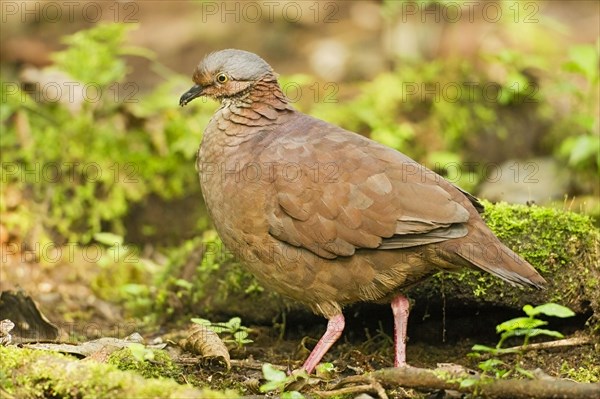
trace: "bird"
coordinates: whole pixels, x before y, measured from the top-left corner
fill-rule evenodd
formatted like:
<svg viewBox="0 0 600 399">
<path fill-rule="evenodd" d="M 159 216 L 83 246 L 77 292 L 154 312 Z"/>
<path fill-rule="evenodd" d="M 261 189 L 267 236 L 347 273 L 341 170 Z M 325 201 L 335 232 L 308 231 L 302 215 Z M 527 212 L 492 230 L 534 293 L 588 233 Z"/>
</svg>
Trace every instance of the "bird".
<svg viewBox="0 0 600 399">
<path fill-rule="evenodd" d="M 180 97 L 180 107 L 203 95 L 221 103 L 205 128 L 196 159 L 202 193 L 209 215 L 223 243 L 263 285 L 308 306 L 312 311 L 328 319 L 326 330 L 301 368 L 310 374 L 341 335 L 345 326 L 343 307 L 358 302 L 390 303 L 394 319 L 394 367 L 406 367 L 406 333 L 410 303 L 403 291 L 440 271 L 455 271 L 468 268 L 487 272 L 513 285 L 543 288 L 546 281 L 531 265 L 503 244 L 487 226 L 480 215 L 485 210 L 478 199 L 402 153 L 363 136 L 298 111 L 284 94 L 272 67 L 257 54 L 240 49 L 224 49 L 206 55 L 194 69 L 192 87 Z"/>
</svg>

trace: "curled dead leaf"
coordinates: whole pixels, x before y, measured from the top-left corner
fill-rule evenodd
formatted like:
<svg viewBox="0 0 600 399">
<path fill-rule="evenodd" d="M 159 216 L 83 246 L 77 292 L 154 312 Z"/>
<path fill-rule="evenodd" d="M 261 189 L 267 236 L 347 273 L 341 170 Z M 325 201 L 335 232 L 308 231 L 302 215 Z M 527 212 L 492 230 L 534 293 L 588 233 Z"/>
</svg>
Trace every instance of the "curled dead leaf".
<svg viewBox="0 0 600 399">
<path fill-rule="evenodd" d="M 181 340 L 179 344 L 183 349 L 202 356 L 205 357 L 209 357 L 222 358 L 225 362 L 229 370 L 231 366 L 229 353 L 225 345 L 216 333 L 206 326 L 196 324 L 189 328 L 187 338 Z"/>
<path fill-rule="evenodd" d="M 10 333 L 10 332 L 15 326 L 15 325 L 12 321 L 8 319 L 3 319 L 5 320 L 0 321 L 0 345 L 7 345 L 11 343 L 12 341 L 12 337 Z"/>
</svg>

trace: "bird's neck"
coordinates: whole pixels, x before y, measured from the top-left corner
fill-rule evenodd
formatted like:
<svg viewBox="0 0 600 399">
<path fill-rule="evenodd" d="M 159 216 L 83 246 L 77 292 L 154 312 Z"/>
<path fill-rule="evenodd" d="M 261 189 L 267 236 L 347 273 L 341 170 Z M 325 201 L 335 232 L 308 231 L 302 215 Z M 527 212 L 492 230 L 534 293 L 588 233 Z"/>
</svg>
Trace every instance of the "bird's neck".
<svg viewBox="0 0 600 399">
<path fill-rule="evenodd" d="M 222 109 L 226 109 L 238 117 L 236 120 L 243 124 L 247 124 L 251 126 L 271 124 L 282 114 L 286 113 L 293 110 L 288 99 L 283 92 L 274 76 L 267 76 L 252 85 L 246 92 L 234 98 L 227 98 L 222 100 Z M 225 115 L 230 114 L 226 110 Z"/>
<path fill-rule="evenodd" d="M 268 76 L 255 83 L 249 93 L 247 99 L 254 103 L 258 103 L 270 105 L 276 109 L 283 109 L 288 108 L 289 101 L 281 89 L 275 77 L 273 76 Z"/>
<path fill-rule="evenodd" d="M 221 105 L 213 117 L 207 131 L 211 132 L 210 136 L 224 147 L 232 149 L 250 140 L 258 134 L 274 131 L 286 120 L 285 116 L 295 112 L 280 88 L 275 78 L 270 79 L 263 79 L 255 83 L 244 93 L 233 98 L 226 98 L 222 100 Z M 202 142 L 208 139 L 206 134 Z"/>
</svg>

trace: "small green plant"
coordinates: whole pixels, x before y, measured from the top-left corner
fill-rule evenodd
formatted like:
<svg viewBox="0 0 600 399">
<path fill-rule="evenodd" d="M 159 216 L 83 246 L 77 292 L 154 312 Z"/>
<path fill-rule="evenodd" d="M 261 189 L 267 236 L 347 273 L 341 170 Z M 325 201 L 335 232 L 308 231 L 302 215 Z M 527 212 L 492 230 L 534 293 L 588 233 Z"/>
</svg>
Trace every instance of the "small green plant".
<svg viewBox="0 0 600 399">
<path fill-rule="evenodd" d="M 468 356 L 479 357 L 484 353 L 491 354 L 491 358 L 479 363 L 479 368 L 484 372 L 484 376 L 491 376 L 495 378 L 507 378 L 516 372 L 529 378 L 532 377 L 531 373 L 518 365 L 518 359 L 513 366 L 498 359 L 499 355 L 510 353 L 519 354 L 519 359 L 523 352 L 522 349 L 528 345 L 531 338 L 537 336 L 544 335 L 556 338 L 563 338 L 563 335 L 557 331 L 541 328 L 539 328 L 549 323 L 537 317 L 541 315 L 563 318 L 575 316 L 574 312 L 568 308 L 554 303 L 547 303 L 536 307 L 529 305 L 524 305 L 523 310 L 527 315 L 527 317 L 519 317 L 504 322 L 496 326 L 496 330 L 500 337 L 497 345 L 493 347 L 478 344 L 473 346 L 473 352 Z M 505 341 L 513 337 L 523 337 L 523 343 L 520 349 L 503 348 Z M 463 386 L 468 386 L 477 382 L 477 380 L 467 379 L 460 384 Z"/>
<path fill-rule="evenodd" d="M 286 373 L 273 367 L 272 365 L 267 363 L 262 366 L 263 375 L 267 382 L 260 387 L 260 391 L 264 393 L 276 391 L 281 393 L 280 397 L 283 399 L 302 399 L 305 397 L 299 392 L 294 390 L 290 391 L 285 391 L 286 387 L 295 382 L 301 379 L 308 379 L 308 375 L 304 371 L 296 372 L 290 375 L 286 375 Z"/>
<path fill-rule="evenodd" d="M 325 380 L 329 380 L 333 378 L 337 370 L 333 364 L 329 362 L 325 362 L 317 365 L 315 370 L 317 377 L 318 377 Z"/>
<path fill-rule="evenodd" d="M 254 342 L 248 338 L 249 334 L 252 330 L 250 328 L 246 327 L 241 324 L 241 318 L 235 317 L 226 322 L 214 323 L 209 320 L 200 318 L 194 318 L 190 320 L 197 324 L 208 327 L 211 330 L 218 334 L 224 334 L 226 338 L 222 339 L 224 343 L 229 343 L 234 344 L 238 349 L 243 348 L 246 344 Z"/>
</svg>

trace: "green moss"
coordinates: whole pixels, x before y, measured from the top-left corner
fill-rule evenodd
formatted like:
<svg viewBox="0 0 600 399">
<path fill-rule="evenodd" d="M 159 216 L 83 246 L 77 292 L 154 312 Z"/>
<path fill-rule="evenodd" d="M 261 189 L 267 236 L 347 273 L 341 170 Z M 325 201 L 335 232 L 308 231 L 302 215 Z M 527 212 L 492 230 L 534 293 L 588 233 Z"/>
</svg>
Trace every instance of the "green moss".
<svg viewBox="0 0 600 399">
<path fill-rule="evenodd" d="M 573 365 L 565 361 L 561 366 L 560 372 L 562 378 L 568 378 L 574 380 L 578 382 L 587 383 L 595 383 L 600 382 L 600 366 L 598 363 L 591 361 L 592 362 L 585 361 L 584 364 Z"/>
<path fill-rule="evenodd" d="M 0 385 L 11 396 L 21 398 L 74 398 L 81 399 L 105 397 L 168 398 L 208 398 L 221 399 L 237 397 L 238 393 L 231 391 L 222 392 L 207 390 L 200 390 L 187 386 L 178 384 L 171 379 L 164 378 L 156 379 L 146 379 L 135 372 L 118 370 L 116 366 L 89 361 L 78 360 L 72 357 L 56 353 L 12 347 L 0 347 Z"/>
<path fill-rule="evenodd" d="M 114 365 L 120 370 L 127 370 L 134 371 L 142 376 L 146 378 L 158 378 L 160 377 L 178 379 L 182 374 L 182 369 L 172 361 L 170 357 L 166 352 L 159 350 L 146 350 L 151 356 L 146 360 L 141 360 L 133 353 L 131 349 L 126 347 L 111 354 L 108 359 L 108 363 Z"/>
<path fill-rule="evenodd" d="M 551 273 L 564 266 L 569 264 L 582 248 L 592 248 L 599 236 L 598 232 L 589 216 L 545 207 L 518 205 L 511 205 L 506 203 L 492 204 L 488 202 L 484 202 L 486 209 L 484 216 L 485 221 L 498 237 L 509 246 L 518 249 L 520 255 L 524 257 L 542 273 Z"/>
<path fill-rule="evenodd" d="M 549 282 L 548 301 L 562 303 L 580 311 L 585 311 L 586 303 L 590 303 L 597 316 L 600 312 L 600 295 L 597 290 L 600 273 L 598 247 L 600 240 L 599 230 L 594 226 L 593 221 L 589 216 L 545 207 L 487 203 L 484 218 L 494 233 L 506 244 L 530 262 Z"/>
<path fill-rule="evenodd" d="M 600 280 L 600 270 L 598 264 L 598 246 L 600 234 L 590 217 L 576 213 L 538 206 L 513 205 L 504 203 L 494 204 L 484 201 L 486 209 L 484 219 L 493 232 L 509 247 L 532 264 L 544 277 L 548 282 L 547 289 L 540 291 L 516 288 L 491 275 L 477 271 L 465 270 L 458 273 L 442 273 L 410 290 L 409 294 L 418 301 L 422 300 L 435 301 L 440 299 L 440 292 L 444 292 L 448 302 L 467 304 L 475 303 L 518 308 L 528 303 L 536 304 L 555 302 L 567 306 L 580 313 L 594 311 L 596 321 L 600 311 L 600 293 L 597 288 Z M 593 329 L 599 328 L 597 322 L 592 324 Z"/>
</svg>

